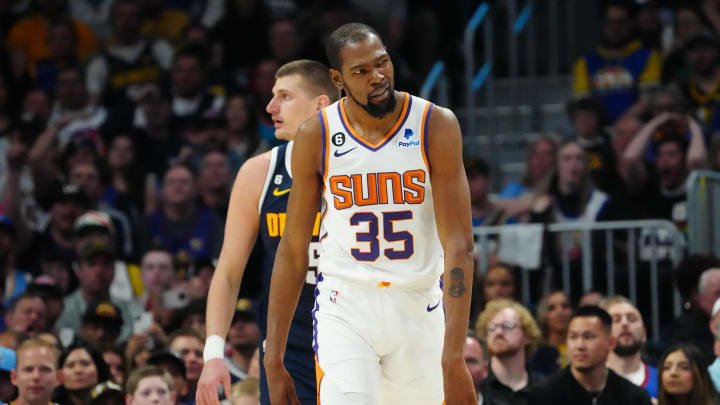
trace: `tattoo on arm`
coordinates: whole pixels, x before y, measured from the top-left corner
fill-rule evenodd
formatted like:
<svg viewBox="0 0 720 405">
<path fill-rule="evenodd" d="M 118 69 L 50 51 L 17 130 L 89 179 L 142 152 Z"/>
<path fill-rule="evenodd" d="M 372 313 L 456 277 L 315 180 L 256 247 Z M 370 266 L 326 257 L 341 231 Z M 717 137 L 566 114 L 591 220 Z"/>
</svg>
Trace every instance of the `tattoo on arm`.
<svg viewBox="0 0 720 405">
<path fill-rule="evenodd" d="M 463 283 L 464 279 L 464 272 L 460 267 L 456 267 L 450 270 L 451 282 L 449 289 L 450 296 L 455 298 L 459 297 L 463 295 L 467 289 Z"/>
</svg>

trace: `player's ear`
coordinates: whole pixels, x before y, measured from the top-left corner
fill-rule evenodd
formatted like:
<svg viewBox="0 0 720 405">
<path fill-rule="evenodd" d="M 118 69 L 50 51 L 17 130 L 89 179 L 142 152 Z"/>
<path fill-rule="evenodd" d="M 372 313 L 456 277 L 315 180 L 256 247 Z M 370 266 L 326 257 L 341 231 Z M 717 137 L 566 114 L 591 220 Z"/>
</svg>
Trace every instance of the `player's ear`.
<svg viewBox="0 0 720 405">
<path fill-rule="evenodd" d="M 344 88 L 343 82 L 339 70 L 332 68 L 331 67 L 329 71 L 330 73 L 330 77 L 334 85 L 339 89 L 343 90 Z"/>
<path fill-rule="evenodd" d="M 328 96 L 323 94 L 323 95 L 318 96 L 315 101 L 316 102 L 315 107 L 315 111 L 318 111 L 330 105 L 332 103 L 331 102 Z"/>
</svg>

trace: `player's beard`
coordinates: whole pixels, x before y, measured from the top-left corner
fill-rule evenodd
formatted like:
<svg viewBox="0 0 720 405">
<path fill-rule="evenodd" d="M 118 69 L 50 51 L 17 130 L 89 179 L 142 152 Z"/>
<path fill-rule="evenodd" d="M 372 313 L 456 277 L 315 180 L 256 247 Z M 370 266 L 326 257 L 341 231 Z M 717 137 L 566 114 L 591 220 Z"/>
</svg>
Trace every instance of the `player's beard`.
<svg viewBox="0 0 720 405">
<path fill-rule="evenodd" d="M 386 101 L 381 104 L 377 104 L 370 101 L 370 97 L 368 94 L 368 100 L 367 104 L 363 104 L 356 98 L 355 98 L 347 85 L 343 87 L 352 100 L 366 111 L 369 115 L 375 118 L 382 118 L 393 111 L 397 105 L 397 101 L 395 97 L 393 85 L 391 81 L 388 86 L 388 97 Z"/>
<path fill-rule="evenodd" d="M 633 342 L 627 345 L 617 344 L 614 350 L 615 354 L 616 354 L 620 357 L 629 357 L 634 355 L 639 352 L 642 348 L 644 342 L 637 340 L 633 340 Z"/>
</svg>

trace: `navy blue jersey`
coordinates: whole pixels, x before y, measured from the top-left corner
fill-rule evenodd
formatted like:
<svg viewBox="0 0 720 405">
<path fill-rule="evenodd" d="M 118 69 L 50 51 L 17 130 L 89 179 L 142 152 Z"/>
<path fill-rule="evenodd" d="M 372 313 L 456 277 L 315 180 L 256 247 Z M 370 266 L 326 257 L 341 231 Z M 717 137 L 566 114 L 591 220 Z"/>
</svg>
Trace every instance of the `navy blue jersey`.
<svg viewBox="0 0 720 405">
<path fill-rule="evenodd" d="M 259 204 L 260 227 L 259 232 L 259 242 L 262 246 L 262 256 L 261 261 L 262 273 L 261 277 L 262 287 L 259 299 L 258 316 L 258 324 L 264 341 L 267 335 L 267 311 L 272 271 L 276 253 L 285 225 L 289 193 L 292 183 L 290 168 L 290 156 L 292 149 L 292 143 L 272 148 L 269 169 Z M 308 274 L 290 327 L 284 363 L 294 380 L 298 396 L 303 404 L 315 402 L 315 375 L 314 352 L 312 347 L 313 333 L 312 311 L 315 299 L 314 294 L 320 248 L 319 237 L 320 213 L 317 213 L 310 246 Z M 261 370 L 261 404 L 267 403 L 267 390 L 264 377 L 264 370 Z M 264 350 L 261 346 L 261 358 Z"/>
<path fill-rule="evenodd" d="M 266 338 L 267 316 L 267 308 L 272 271 L 276 252 L 285 226 L 287 207 L 292 180 L 289 169 L 292 144 L 286 144 L 273 148 L 268 175 L 259 206 L 260 224 L 259 237 L 262 244 L 262 287 L 258 325 L 264 338 Z M 287 347 L 296 346 L 303 348 L 312 348 L 312 335 L 313 331 L 312 312 L 314 305 L 314 293 L 320 246 L 318 236 L 320 215 L 318 212 L 310 248 L 310 260 L 307 278 L 302 290 L 296 311 L 292 321 Z"/>
</svg>

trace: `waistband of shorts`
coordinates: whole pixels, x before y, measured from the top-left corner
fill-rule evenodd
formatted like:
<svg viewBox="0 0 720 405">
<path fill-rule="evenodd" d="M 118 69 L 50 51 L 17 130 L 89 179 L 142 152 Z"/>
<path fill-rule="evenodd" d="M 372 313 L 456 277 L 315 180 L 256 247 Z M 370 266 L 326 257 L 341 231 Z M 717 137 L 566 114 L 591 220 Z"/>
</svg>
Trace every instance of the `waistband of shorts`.
<svg viewBox="0 0 720 405">
<path fill-rule="evenodd" d="M 384 291 L 412 291 L 429 290 L 435 287 L 439 287 L 439 277 L 435 275 L 428 275 L 411 281 L 401 280 L 366 279 L 352 278 L 345 275 L 331 274 L 320 272 L 317 278 L 318 286 L 321 282 L 331 286 L 336 283 L 340 283 L 367 290 Z"/>
</svg>

